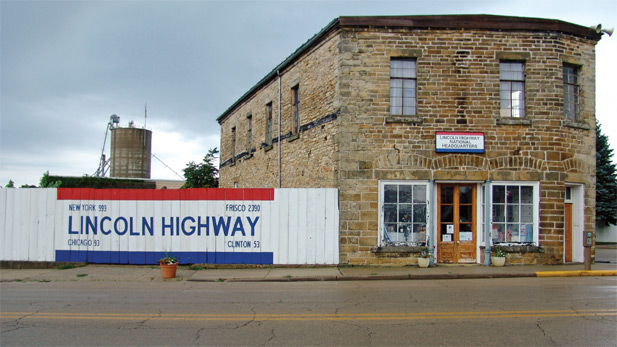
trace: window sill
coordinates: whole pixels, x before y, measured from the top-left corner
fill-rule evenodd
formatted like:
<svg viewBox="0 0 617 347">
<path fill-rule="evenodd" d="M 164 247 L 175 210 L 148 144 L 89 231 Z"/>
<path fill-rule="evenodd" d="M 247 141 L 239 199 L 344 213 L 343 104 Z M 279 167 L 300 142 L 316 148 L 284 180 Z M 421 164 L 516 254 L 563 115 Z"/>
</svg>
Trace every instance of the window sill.
<svg viewBox="0 0 617 347">
<path fill-rule="evenodd" d="M 562 119 L 562 126 L 567 127 L 578 129 L 586 130 L 590 130 L 590 127 L 585 123 L 581 121 L 564 119 L 563 121 Z"/>
<path fill-rule="evenodd" d="M 298 139 L 301 136 L 298 134 L 293 134 L 295 135 L 291 135 L 287 140 L 288 142 L 292 142 Z"/>
<path fill-rule="evenodd" d="M 497 244 L 492 247 L 498 246 L 504 251 L 507 253 L 522 253 L 520 254 L 529 253 L 545 253 L 545 249 L 543 247 L 539 246 L 525 244 L 517 245 L 511 245 L 513 244 L 505 245 L 501 244 Z M 481 249 L 484 249 L 484 246 L 481 246 Z"/>
<path fill-rule="evenodd" d="M 497 118 L 496 121 L 496 125 L 525 125 L 530 126 L 533 124 L 532 123 L 531 119 L 523 118 Z"/>
<path fill-rule="evenodd" d="M 273 146 L 274 145 L 268 145 L 262 144 L 262 149 L 263 147 L 264 152 L 268 152 L 268 151 L 272 150 Z"/>
<path fill-rule="evenodd" d="M 423 122 L 422 118 L 421 118 L 417 116 L 389 116 L 385 118 L 385 123 L 388 124 L 402 123 L 405 124 L 422 124 Z"/>
<path fill-rule="evenodd" d="M 371 252 L 376 253 L 420 253 L 424 251 L 428 251 L 426 246 L 380 246 L 382 247 L 377 247 L 371 248 Z"/>
</svg>

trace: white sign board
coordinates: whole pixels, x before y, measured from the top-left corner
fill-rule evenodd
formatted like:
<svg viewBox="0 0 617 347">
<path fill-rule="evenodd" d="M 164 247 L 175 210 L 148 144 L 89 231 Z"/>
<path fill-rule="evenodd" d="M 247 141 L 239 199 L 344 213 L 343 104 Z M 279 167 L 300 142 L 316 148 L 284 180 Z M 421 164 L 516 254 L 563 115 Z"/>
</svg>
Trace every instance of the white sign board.
<svg viewBox="0 0 617 347">
<path fill-rule="evenodd" d="M 436 132 L 436 152 L 441 153 L 484 153 L 484 133 L 451 132 Z"/>
<path fill-rule="evenodd" d="M 22 189 L 2 190 L 7 205 L 0 222 L 9 227 L 2 230 L 0 239 L 7 241 L 0 249 L 0 259 L 8 260 L 48 260 L 95 263 L 154 264 L 167 254 L 178 257 L 181 264 L 202 263 L 243 264 L 338 264 L 338 191 L 334 189 L 192 189 L 170 190 L 104 189 L 82 189 L 58 188 L 56 196 L 48 189 Z M 45 194 L 27 194 L 36 191 L 49 191 Z M 43 211 L 35 211 L 30 206 L 40 206 Z M 28 230 L 25 235 L 29 240 L 23 239 L 25 225 Z M 29 231 L 30 224 L 38 228 Z M 39 203 L 44 196 L 47 202 Z"/>
</svg>

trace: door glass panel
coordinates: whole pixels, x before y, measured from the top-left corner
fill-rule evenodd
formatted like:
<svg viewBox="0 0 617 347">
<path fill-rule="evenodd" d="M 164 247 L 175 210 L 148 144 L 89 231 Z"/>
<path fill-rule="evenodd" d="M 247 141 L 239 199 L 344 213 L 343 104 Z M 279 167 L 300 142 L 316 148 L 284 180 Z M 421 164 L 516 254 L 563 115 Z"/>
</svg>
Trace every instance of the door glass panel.
<svg viewBox="0 0 617 347">
<path fill-rule="evenodd" d="M 471 204 L 473 200 L 473 187 L 467 186 L 463 186 L 459 187 L 459 203 L 464 204 Z"/>
<path fill-rule="evenodd" d="M 449 205 L 443 206 L 442 204 L 441 209 L 441 222 L 444 223 L 453 223 L 453 206 L 447 206 Z"/>
<path fill-rule="evenodd" d="M 460 222 L 463 223 L 468 223 L 472 222 L 472 217 L 473 219 L 472 212 L 472 206 L 470 205 L 462 205 L 464 206 L 459 206 L 459 212 Z"/>
<path fill-rule="evenodd" d="M 453 226 L 452 224 L 442 223 L 440 228 L 440 232 L 441 242 L 449 242 L 453 241 L 454 234 L 453 233 Z"/>
<path fill-rule="evenodd" d="M 453 199 L 454 197 L 454 187 L 442 187 L 441 190 L 441 204 L 451 204 L 455 201 Z"/>
</svg>

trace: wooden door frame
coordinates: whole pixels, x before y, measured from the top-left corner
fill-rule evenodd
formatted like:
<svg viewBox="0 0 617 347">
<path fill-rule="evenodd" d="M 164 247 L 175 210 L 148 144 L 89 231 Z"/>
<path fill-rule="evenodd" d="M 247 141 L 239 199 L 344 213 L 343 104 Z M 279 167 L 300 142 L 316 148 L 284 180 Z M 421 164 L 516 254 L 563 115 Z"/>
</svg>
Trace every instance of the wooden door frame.
<svg viewBox="0 0 617 347">
<path fill-rule="evenodd" d="M 573 261 L 573 207 L 573 203 L 567 200 L 564 205 L 564 262 L 569 263 Z"/>
<path fill-rule="evenodd" d="M 466 186 L 472 188 L 472 220 L 470 224 L 472 231 L 472 242 L 473 256 L 469 258 L 465 258 L 465 260 L 471 260 L 473 264 L 477 262 L 477 245 L 478 241 L 477 228 L 477 207 L 478 203 L 477 194 L 477 183 L 473 182 L 461 182 L 451 183 L 445 182 L 443 183 L 437 183 L 436 192 L 436 213 L 435 227 L 436 235 L 436 245 L 438 252 L 437 256 L 438 262 L 443 262 L 441 247 L 442 242 L 441 233 L 441 191 L 442 187 L 454 187 L 453 206 L 453 212 L 454 232 L 453 236 L 454 256 L 451 263 L 456 264 L 461 263 L 460 226 L 460 187 Z"/>
</svg>

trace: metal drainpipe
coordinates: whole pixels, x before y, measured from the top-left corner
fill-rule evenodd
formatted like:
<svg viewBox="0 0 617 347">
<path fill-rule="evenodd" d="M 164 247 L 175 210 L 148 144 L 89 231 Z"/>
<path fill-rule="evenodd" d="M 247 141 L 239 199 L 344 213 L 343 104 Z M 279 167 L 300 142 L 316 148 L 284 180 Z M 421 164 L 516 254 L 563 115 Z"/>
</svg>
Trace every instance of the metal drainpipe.
<svg viewBox="0 0 617 347">
<path fill-rule="evenodd" d="M 433 266 L 435 262 L 434 259 L 435 252 L 434 249 L 435 242 L 433 238 L 438 237 L 435 226 L 436 222 L 436 218 L 432 218 L 429 220 L 430 224 L 430 229 L 428 243 L 428 251 L 430 256 L 429 259 L 429 266 Z M 429 182 L 430 197 L 429 204 L 429 216 L 433 216 L 435 210 L 432 206 L 436 206 L 435 200 L 434 183 L 435 182 L 432 178 Z"/>
<path fill-rule="evenodd" d="M 277 70 L 278 82 L 278 142 L 277 140 L 278 146 L 278 188 L 281 188 L 281 79 L 280 72 L 281 71 Z"/>
<path fill-rule="evenodd" d="M 485 189 L 484 196 L 484 237 L 485 241 L 484 254 L 484 266 L 490 266 L 490 251 L 491 243 L 490 236 L 491 224 L 490 226 L 491 218 L 491 205 L 489 200 L 490 198 L 491 180 L 486 180 L 484 185 Z"/>
</svg>

